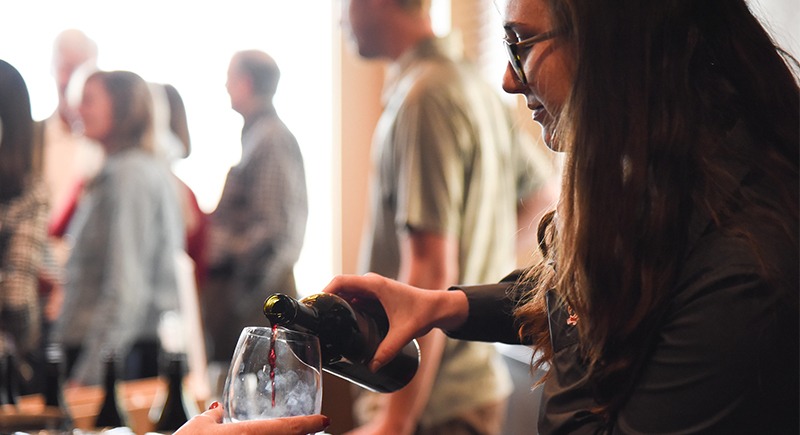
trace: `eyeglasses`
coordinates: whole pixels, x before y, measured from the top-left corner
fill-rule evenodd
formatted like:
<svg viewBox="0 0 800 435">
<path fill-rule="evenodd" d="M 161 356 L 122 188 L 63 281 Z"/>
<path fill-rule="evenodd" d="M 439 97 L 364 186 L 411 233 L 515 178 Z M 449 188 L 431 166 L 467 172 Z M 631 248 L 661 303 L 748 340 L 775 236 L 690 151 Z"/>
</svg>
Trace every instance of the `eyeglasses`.
<svg viewBox="0 0 800 435">
<path fill-rule="evenodd" d="M 520 48 L 530 47 L 540 42 L 551 39 L 557 36 L 561 33 L 559 30 L 554 30 L 539 34 L 529 38 L 518 41 L 511 41 L 505 38 L 503 40 L 505 46 L 509 57 L 509 62 L 521 83 L 522 85 L 527 85 L 527 79 L 523 70 L 521 57 L 519 53 Z"/>
</svg>

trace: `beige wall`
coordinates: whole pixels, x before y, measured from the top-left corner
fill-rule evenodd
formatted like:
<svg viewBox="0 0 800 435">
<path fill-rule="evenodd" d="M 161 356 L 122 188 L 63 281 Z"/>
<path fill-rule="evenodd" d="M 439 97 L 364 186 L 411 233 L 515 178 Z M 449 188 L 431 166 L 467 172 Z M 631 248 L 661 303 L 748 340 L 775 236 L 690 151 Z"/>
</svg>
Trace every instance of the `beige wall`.
<svg viewBox="0 0 800 435">
<path fill-rule="evenodd" d="M 340 167 L 338 171 L 340 184 L 341 221 L 337 223 L 339 243 L 333 242 L 341 250 L 333 256 L 341 259 L 339 271 L 343 273 L 356 273 L 359 247 L 362 231 L 364 225 L 368 191 L 367 191 L 370 166 L 370 144 L 373 131 L 381 112 L 380 93 L 382 88 L 384 67 L 382 62 L 360 60 L 340 34 L 338 46 L 334 52 L 339 54 L 339 98 L 335 98 L 334 115 L 340 119 L 333 124 L 339 126 Z"/>
<path fill-rule="evenodd" d="M 334 273 L 356 273 L 359 247 L 365 214 L 370 163 L 370 146 L 372 133 L 381 111 L 379 98 L 383 80 L 383 64 L 376 62 L 364 62 L 357 57 L 344 39 L 340 28 L 336 25 L 332 39 L 334 64 L 333 94 L 334 134 L 333 170 L 334 176 L 330 190 L 334 203 L 333 242 Z M 327 430 L 331 433 L 342 433 L 353 428 L 351 402 L 353 385 L 327 373 L 323 374 L 323 413 L 331 418 L 332 424 Z"/>
</svg>

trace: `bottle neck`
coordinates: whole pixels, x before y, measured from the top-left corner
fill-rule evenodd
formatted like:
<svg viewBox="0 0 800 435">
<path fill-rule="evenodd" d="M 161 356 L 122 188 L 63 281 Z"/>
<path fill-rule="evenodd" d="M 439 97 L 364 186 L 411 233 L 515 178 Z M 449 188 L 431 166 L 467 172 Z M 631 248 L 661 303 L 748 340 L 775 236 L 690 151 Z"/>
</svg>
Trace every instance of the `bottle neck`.
<svg viewBox="0 0 800 435">
<path fill-rule="evenodd" d="M 105 376 L 105 390 L 112 390 L 115 388 L 117 379 L 116 367 L 116 363 L 113 358 L 106 361 L 105 367 L 106 371 Z"/>
<path fill-rule="evenodd" d="M 5 397 L 0 398 L 1 404 L 7 404 L 16 405 L 18 392 L 16 360 L 13 355 L 10 354 L 3 357 L 2 360 L 3 367 L 1 376 L 3 377 L 2 381 L 4 385 L 4 391 L 1 392 Z"/>
<path fill-rule="evenodd" d="M 286 295 L 276 293 L 267 298 L 264 304 L 264 313 L 269 322 L 273 325 L 290 326 L 295 329 L 305 332 L 317 333 L 319 329 L 319 314 L 315 308 L 294 299 Z"/>
<path fill-rule="evenodd" d="M 169 361 L 167 369 L 167 377 L 170 393 L 175 393 L 173 392 L 181 393 L 184 374 L 184 360 L 179 358 L 174 358 Z"/>
</svg>

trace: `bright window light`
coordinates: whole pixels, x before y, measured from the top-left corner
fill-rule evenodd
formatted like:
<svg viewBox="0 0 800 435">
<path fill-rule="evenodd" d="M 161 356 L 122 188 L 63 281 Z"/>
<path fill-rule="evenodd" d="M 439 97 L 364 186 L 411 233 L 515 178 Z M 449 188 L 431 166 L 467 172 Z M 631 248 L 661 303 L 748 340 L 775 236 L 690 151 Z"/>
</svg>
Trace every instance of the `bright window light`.
<svg viewBox="0 0 800 435">
<path fill-rule="evenodd" d="M 280 0 L 205 2 L 142 0 L 135 2 L 99 0 L 27 0 L 3 2 L 0 8 L 4 23 L 0 28 L 0 57 L 15 66 L 23 75 L 31 93 L 34 119 L 43 119 L 54 113 L 57 97 L 50 66 L 53 40 L 60 31 L 69 28 L 81 29 L 99 44 L 99 68 L 106 70 L 124 69 L 135 72 L 148 81 L 173 84 L 181 94 L 187 109 L 193 150 L 190 157 L 176 164 L 174 172 L 194 190 L 203 209 L 210 212 L 216 206 L 228 168 L 239 160 L 242 118 L 231 109 L 225 85 L 228 62 L 235 51 L 254 48 L 268 52 L 276 59 L 283 73 L 275 102 L 279 114 L 298 140 L 305 160 L 310 209 L 304 248 L 296 270 L 298 287 L 303 294 L 318 292 L 329 280 L 333 272 L 331 176 L 332 172 L 332 33 L 334 4 L 326 1 L 304 2 Z"/>
</svg>

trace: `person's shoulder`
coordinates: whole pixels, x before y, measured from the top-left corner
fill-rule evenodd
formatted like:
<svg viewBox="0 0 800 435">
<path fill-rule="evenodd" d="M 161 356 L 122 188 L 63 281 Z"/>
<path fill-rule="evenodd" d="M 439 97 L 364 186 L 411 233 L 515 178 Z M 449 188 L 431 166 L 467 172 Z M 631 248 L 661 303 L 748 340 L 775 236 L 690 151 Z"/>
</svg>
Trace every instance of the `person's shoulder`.
<svg viewBox="0 0 800 435">
<path fill-rule="evenodd" d="M 406 104 L 422 103 L 455 104 L 462 107 L 467 104 L 494 104 L 500 101 L 498 95 L 492 91 L 488 83 L 473 66 L 465 61 L 460 61 L 445 57 L 435 57 L 421 61 L 407 72 L 406 78 L 408 81 L 404 100 Z"/>
<path fill-rule="evenodd" d="M 440 64 L 436 62 L 426 62 L 409 71 L 404 80 L 400 81 L 392 98 L 394 99 L 401 98 L 403 109 L 426 107 L 435 107 L 449 112 L 462 93 L 462 86 L 458 81 L 456 71 L 450 66 Z"/>
<path fill-rule="evenodd" d="M 18 220 L 24 218 L 30 218 L 32 214 L 36 214 L 40 212 L 46 212 L 49 202 L 49 192 L 43 180 L 39 177 L 28 177 L 25 182 L 22 192 L 16 197 L 6 203 L 0 203 L 0 214 L 4 219 L 13 220 Z"/>
<path fill-rule="evenodd" d="M 299 145 L 295 136 L 285 123 L 276 115 L 261 120 L 254 128 L 256 129 L 254 137 L 256 144 L 254 155 L 259 155 L 268 154 L 276 152 L 283 152 L 289 150 L 299 150 Z"/>
<path fill-rule="evenodd" d="M 155 156 L 149 154 L 139 149 L 127 149 L 119 152 L 107 158 L 107 166 L 110 172 L 119 173 L 148 167 L 156 160 Z"/>
<path fill-rule="evenodd" d="M 443 57 L 433 57 L 419 60 L 405 74 L 413 83 L 410 89 L 421 90 L 432 90 L 443 89 L 457 85 L 457 81 L 462 73 L 460 66 L 451 59 Z"/>
<path fill-rule="evenodd" d="M 103 178 L 105 182 L 113 185 L 118 185 L 122 183 L 127 183 L 140 186 L 149 182 L 162 183 L 169 175 L 169 170 L 166 165 L 166 163 L 154 155 L 139 149 L 132 149 L 123 151 L 112 157 L 107 159 L 106 166 L 102 172 Z"/>
<path fill-rule="evenodd" d="M 713 291 L 740 287 L 759 288 L 762 294 L 777 292 L 781 294 L 796 293 L 799 285 L 800 265 L 797 222 L 792 226 L 778 220 L 765 219 L 758 215 L 751 215 L 734 227 L 711 224 L 707 230 L 690 249 L 689 254 L 684 261 L 679 286 L 683 289 L 679 297 L 683 299 L 702 297 Z M 742 210 L 741 214 L 748 215 L 747 210 Z M 743 221 L 746 225 L 741 227 Z"/>
</svg>

